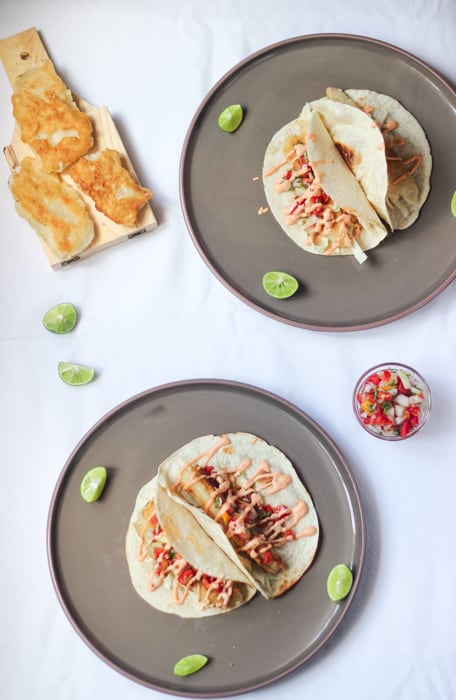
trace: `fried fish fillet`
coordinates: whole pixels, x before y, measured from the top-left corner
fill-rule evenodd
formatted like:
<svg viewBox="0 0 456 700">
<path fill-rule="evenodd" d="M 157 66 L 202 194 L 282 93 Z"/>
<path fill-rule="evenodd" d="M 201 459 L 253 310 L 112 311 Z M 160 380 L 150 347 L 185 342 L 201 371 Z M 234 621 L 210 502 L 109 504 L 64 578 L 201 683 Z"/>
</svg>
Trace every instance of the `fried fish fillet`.
<svg viewBox="0 0 456 700">
<path fill-rule="evenodd" d="M 23 159 L 16 171 L 11 177 L 9 182 L 12 193 L 16 201 L 16 209 L 19 215 L 27 221 L 46 242 L 58 261 L 68 260 L 83 251 L 93 240 L 94 226 L 81 195 L 72 187 L 64 183 L 57 174 L 43 172 L 35 158 L 28 157 Z"/>
<path fill-rule="evenodd" d="M 30 69 L 16 78 L 12 98 L 13 112 L 19 127 L 22 141 L 30 146 L 39 158 L 42 169 L 48 172 L 61 172 L 69 165 L 89 151 L 93 144 L 92 124 L 87 114 L 78 108 L 65 84 L 56 73 L 52 64 L 49 60 L 41 65 Z"/>
<path fill-rule="evenodd" d="M 93 200 L 97 209 L 116 223 L 131 226 L 135 224 L 138 212 L 154 194 L 150 190 L 142 187 L 133 179 L 130 173 L 122 164 L 119 152 L 113 149 L 106 148 L 93 154 L 81 158 L 69 168 L 67 172 L 84 193 L 90 196 Z"/>
</svg>

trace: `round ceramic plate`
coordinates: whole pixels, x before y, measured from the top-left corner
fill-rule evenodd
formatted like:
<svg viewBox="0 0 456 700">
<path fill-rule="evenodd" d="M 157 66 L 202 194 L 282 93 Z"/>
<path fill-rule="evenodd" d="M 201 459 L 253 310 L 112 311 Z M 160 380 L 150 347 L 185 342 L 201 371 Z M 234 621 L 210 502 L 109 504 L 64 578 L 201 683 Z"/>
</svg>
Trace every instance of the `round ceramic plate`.
<svg viewBox="0 0 456 700">
<path fill-rule="evenodd" d="M 158 690 L 190 697 L 215 697 L 238 694 L 272 683 L 303 665 L 333 636 L 346 614 L 358 587 L 364 559 L 365 540 L 364 519 L 360 498 L 350 470 L 335 444 L 310 417 L 280 398 L 248 385 L 210 380 L 169 384 L 133 397 L 102 418 L 78 444 L 65 465 L 53 495 L 48 522 L 48 555 L 53 582 L 59 599 L 72 625 L 93 651 L 114 668 L 139 683 Z M 314 563 L 299 583 L 282 597 L 269 602 L 258 594 L 247 605 L 227 614 L 201 619 L 185 619 L 156 611 L 137 595 L 130 581 L 125 554 L 125 534 L 139 489 L 154 476 L 161 461 L 194 436 L 220 432 L 247 431 L 258 435 L 280 448 L 291 460 L 312 495 L 320 519 L 321 539 Z M 347 599 L 336 605 L 326 594 L 326 580 L 331 567 L 343 561 L 354 571 L 354 585 Z M 79 493 L 81 479 L 91 467 L 102 463 L 108 470 L 108 481 L 100 500 L 90 504 L 83 501 Z M 172 674 L 175 661 L 191 653 L 203 653 L 211 659 L 208 665 L 195 675 L 180 679 Z"/>
<path fill-rule="evenodd" d="M 181 201 L 187 225 L 198 250 L 210 268 L 223 284 L 246 303 L 269 316 L 290 324 L 316 330 L 346 331 L 373 327 L 398 319 L 423 306 L 447 286 L 456 276 L 456 222 L 450 211 L 450 201 L 456 185 L 456 94 L 446 82 L 421 61 L 402 50 L 375 40 L 345 35 L 310 35 L 273 45 L 251 56 L 236 66 L 215 85 L 198 110 L 189 129 L 182 153 L 180 179 Z M 431 146 L 434 164 L 431 179 L 431 192 L 416 223 L 406 230 L 392 235 L 368 255 L 368 260 L 360 266 L 352 256 L 328 258 L 307 253 L 294 244 L 281 229 L 271 213 L 258 217 L 258 209 L 266 204 L 262 181 L 252 179 L 261 175 L 264 152 L 273 134 L 283 125 L 298 116 L 304 103 L 323 96 L 327 86 L 366 88 L 392 95 L 415 115 L 426 132 Z M 293 274 L 300 281 L 300 291 L 289 300 L 274 300 L 262 290 L 262 275 L 269 270 L 282 270 Z M 236 133 L 224 133 L 217 126 L 217 116 L 227 105 L 241 103 L 245 110 L 245 119 Z"/>
</svg>

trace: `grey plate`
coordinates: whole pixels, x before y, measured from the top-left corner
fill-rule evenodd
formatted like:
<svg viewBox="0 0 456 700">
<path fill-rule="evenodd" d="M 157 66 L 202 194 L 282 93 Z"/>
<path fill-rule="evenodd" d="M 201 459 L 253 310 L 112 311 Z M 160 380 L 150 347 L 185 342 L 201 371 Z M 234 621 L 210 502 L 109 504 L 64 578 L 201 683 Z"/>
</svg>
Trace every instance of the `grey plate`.
<svg viewBox="0 0 456 700">
<path fill-rule="evenodd" d="M 53 582 L 59 599 L 72 625 L 93 651 L 114 668 L 141 684 L 173 694 L 194 697 L 214 697 L 237 694 L 272 683 L 302 665 L 332 637 L 348 610 L 357 589 L 364 560 L 365 538 L 363 510 L 351 472 L 336 446 L 313 420 L 283 399 L 247 385 L 210 380 L 169 384 L 133 397 L 102 418 L 78 444 L 65 465 L 53 495 L 48 522 L 48 556 Z M 153 477 L 160 462 L 181 445 L 199 435 L 243 430 L 259 435 L 283 450 L 294 464 L 314 498 L 321 525 L 321 543 L 312 567 L 294 588 L 276 601 L 267 601 L 258 595 L 248 604 L 229 614 L 196 620 L 186 620 L 154 610 L 138 596 L 131 585 L 124 552 L 125 533 L 139 488 Z M 355 572 L 355 581 L 350 595 L 341 605 L 330 601 L 326 593 L 326 577 L 334 564 L 345 561 Z M 83 501 L 78 490 L 85 471 L 100 463 L 108 468 L 109 480 L 100 500 L 89 505 Z M 199 673 L 180 680 L 172 674 L 174 663 L 184 655 L 202 652 L 210 657 L 210 663 Z"/>
<path fill-rule="evenodd" d="M 198 110 L 188 131 L 181 159 L 180 183 L 182 207 L 189 231 L 202 257 L 221 282 L 250 306 L 271 317 L 290 324 L 316 330 L 347 331 L 373 327 L 398 319 L 423 306 L 447 286 L 456 277 L 456 223 L 450 212 L 450 202 L 456 181 L 456 94 L 449 84 L 422 62 L 402 50 L 375 40 L 352 36 L 331 34 L 304 36 L 273 45 L 251 56 L 236 66 L 215 85 Z M 417 222 L 407 230 L 392 236 L 369 254 L 369 260 L 360 266 L 352 257 L 328 258 L 307 253 L 294 244 L 279 227 L 272 215 L 258 216 L 258 208 L 266 204 L 261 181 L 253 183 L 252 178 L 261 175 L 264 151 L 273 134 L 283 125 L 297 116 L 305 102 L 322 96 L 327 85 L 371 89 L 394 96 L 417 117 L 428 135 L 434 160 L 430 195 Z M 297 276 L 302 290 L 288 300 L 273 300 L 261 288 L 262 275 L 270 270 L 284 270 Z M 222 133 L 217 125 L 217 117 L 225 106 L 241 103 L 246 111 L 245 120 L 235 134 Z"/>
</svg>

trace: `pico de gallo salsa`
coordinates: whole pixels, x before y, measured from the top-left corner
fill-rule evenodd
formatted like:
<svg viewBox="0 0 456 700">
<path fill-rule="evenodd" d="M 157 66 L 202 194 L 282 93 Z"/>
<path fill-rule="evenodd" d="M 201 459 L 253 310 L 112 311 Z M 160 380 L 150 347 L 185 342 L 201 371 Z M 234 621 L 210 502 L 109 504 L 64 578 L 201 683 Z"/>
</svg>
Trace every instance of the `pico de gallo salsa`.
<svg viewBox="0 0 456 700">
<path fill-rule="evenodd" d="M 360 421 L 369 432 L 391 439 L 400 439 L 405 438 L 416 432 L 423 423 L 429 410 L 429 394 L 424 382 L 419 380 L 410 368 L 383 367 L 374 370 L 362 378 L 355 392 L 354 401 L 357 415 Z"/>
</svg>

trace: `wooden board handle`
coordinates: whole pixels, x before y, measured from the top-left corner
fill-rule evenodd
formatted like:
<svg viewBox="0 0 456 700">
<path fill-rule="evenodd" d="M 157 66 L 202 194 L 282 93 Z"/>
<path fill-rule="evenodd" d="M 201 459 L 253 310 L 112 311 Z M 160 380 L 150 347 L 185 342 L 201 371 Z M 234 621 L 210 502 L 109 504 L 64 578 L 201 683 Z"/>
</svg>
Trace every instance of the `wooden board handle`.
<svg viewBox="0 0 456 700">
<path fill-rule="evenodd" d="M 41 64 L 49 57 L 36 29 L 33 27 L 24 31 L 1 40 L 0 41 L 0 58 L 3 64 L 11 84 L 13 85 L 16 78 L 27 70 Z"/>
</svg>

